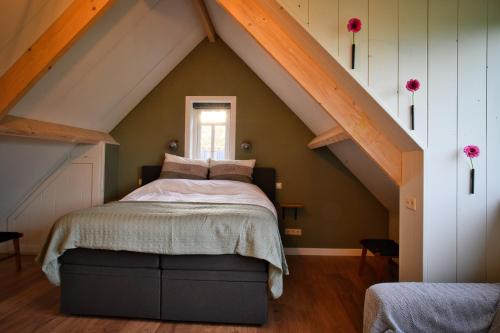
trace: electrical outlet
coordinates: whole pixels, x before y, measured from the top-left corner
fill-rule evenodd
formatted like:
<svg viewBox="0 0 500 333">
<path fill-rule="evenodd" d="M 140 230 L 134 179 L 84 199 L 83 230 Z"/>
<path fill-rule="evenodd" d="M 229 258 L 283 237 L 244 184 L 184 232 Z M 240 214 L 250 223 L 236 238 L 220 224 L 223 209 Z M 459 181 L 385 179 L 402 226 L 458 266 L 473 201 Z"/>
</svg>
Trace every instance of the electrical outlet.
<svg viewBox="0 0 500 333">
<path fill-rule="evenodd" d="M 405 202 L 406 208 L 411 210 L 416 211 L 417 209 L 417 207 L 416 198 L 412 197 L 407 197 L 405 200 Z"/>
<path fill-rule="evenodd" d="M 301 236 L 302 234 L 302 230 L 300 229 L 294 229 L 286 228 L 285 231 L 285 235 L 297 236 Z"/>
<path fill-rule="evenodd" d="M 276 185 L 276 189 L 281 190 L 282 189 L 282 185 L 284 185 L 280 182 L 277 182 Z"/>
<path fill-rule="evenodd" d="M 139 178 L 138 181 L 138 186 L 142 186 L 142 178 Z"/>
</svg>

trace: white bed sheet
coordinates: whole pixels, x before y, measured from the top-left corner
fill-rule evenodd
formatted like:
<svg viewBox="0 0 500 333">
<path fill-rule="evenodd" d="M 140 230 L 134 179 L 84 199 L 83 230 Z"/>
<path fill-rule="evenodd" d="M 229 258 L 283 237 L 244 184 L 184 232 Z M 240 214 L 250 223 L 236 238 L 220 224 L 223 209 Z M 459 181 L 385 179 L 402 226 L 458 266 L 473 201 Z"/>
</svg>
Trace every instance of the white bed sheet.
<svg viewBox="0 0 500 333">
<path fill-rule="evenodd" d="M 158 179 L 135 190 L 119 201 L 150 201 L 173 202 L 210 203 L 247 204 L 262 206 L 270 210 L 277 218 L 277 213 L 273 204 L 259 187 L 253 184 L 235 181 L 225 180 L 199 180 L 177 179 Z"/>
</svg>

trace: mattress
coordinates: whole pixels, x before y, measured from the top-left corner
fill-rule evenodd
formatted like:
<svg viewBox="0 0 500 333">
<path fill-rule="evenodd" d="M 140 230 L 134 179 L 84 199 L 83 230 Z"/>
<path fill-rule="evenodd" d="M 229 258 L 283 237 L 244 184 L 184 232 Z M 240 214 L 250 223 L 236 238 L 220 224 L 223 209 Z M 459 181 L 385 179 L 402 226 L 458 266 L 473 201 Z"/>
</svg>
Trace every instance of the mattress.
<svg viewBox="0 0 500 333">
<path fill-rule="evenodd" d="M 63 217 L 55 223 L 41 253 L 37 259 L 51 282 L 56 284 L 60 283 L 58 258 L 68 249 L 81 248 L 150 253 L 170 255 L 214 255 L 235 254 L 266 260 L 269 265 L 268 285 L 272 296 L 276 298 L 282 294 L 282 274 L 288 274 L 287 267 L 277 223 L 276 212 L 272 204 L 262 191 L 255 185 L 240 182 L 221 180 L 194 180 L 160 179 L 134 191 L 120 201 L 71 213 Z"/>
</svg>

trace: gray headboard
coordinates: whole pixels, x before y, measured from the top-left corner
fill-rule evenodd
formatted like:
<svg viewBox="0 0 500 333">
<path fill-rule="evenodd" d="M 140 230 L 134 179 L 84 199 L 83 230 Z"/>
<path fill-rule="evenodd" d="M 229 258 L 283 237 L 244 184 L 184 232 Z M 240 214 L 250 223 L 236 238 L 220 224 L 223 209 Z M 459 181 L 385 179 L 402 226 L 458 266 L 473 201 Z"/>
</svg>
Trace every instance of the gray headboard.
<svg viewBox="0 0 500 333">
<path fill-rule="evenodd" d="M 274 168 L 260 167 L 255 167 L 253 171 L 253 183 L 259 187 L 268 197 L 271 201 L 271 202 L 275 203 L 276 197 L 275 185 L 276 181 L 276 173 Z M 155 166 L 143 166 L 141 172 L 142 184 L 144 185 L 155 180 L 159 178 L 161 171 L 162 166 L 153 165 Z"/>
</svg>

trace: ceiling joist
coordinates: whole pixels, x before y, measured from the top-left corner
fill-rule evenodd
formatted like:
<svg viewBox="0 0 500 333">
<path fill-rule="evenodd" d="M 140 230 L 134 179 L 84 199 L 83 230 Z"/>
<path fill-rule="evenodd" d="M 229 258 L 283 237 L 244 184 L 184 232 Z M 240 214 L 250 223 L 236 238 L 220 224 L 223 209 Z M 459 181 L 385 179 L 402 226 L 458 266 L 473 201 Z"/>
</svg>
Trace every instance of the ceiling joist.
<svg viewBox="0 0 500 333">
<path fill-rule="evenodd" d="M 214 41 L 215 43 L 215 30 L 212 22 L 208 13 L 207 9 L 203 0 L 193 0 L 193 3 L 196 10 L 198 14 L 209 41 L 213 43 Z"/>
<path fill-rule="evenodd" d="M 308 144 L 308 148 L 315 149 L 332 144 L 349 139 L 351 137 L 341 128 L 337 126 L 321 134 L 316 137 Z"/>
<path fill-rule="evenodd" d="M 323 62 L 316 59 L 314 54 L 303 46 L 311 42 L 312 37 L 308 35 L 302 38 L 308 38 L 307 43 L 298 39 L 294 32 L 298 25 L 288 14 L 284 23 L 282 15 L 275 1 L 261 0 L 217 0 L 220 5 L 266 50 L 336 121 L 349 135 L 390 177 L 396 184 L 401 185 L 402 177 L 402 152 L 389 139 L 384 133 L 377 129 L 366 115 L 345 91 L 340 87 L 332 76 Z"/>
<path fill-rule="evenodd" d="M 118 144 L 110 134 L 102 132 L 53 123 L 30 119 L 8 115 L 0 120 L 0 135 L 22 137 L 35 138 L 39 139 L 75 143 L 96 144 L 102 141 L 103 142 L 111 144 Z"/>
<path fill-rule="evenodd" d="M 51 69 L 55 62 L 73 43 L 115 0 L 74 0 L 63 13 L 39 38 L 4 74 L 0 79 L 0 119 L 5 116 L 14 105 L 45 72 Z"/>
</svg>

